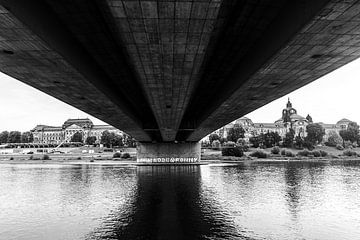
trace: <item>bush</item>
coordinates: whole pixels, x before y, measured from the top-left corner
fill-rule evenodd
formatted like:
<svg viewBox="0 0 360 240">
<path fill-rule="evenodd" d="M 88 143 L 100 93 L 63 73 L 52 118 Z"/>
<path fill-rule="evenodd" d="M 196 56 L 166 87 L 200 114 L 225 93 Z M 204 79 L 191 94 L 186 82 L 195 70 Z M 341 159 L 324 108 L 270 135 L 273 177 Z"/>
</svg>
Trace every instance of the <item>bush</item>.
<svg viewBox="0 0 360 240">
<path fill-rule="evenodd" d="M 120 158 L 121 157 L 121 153 L 117 152 L 113 154 L 113 158 Z"/>
<path fill-rule="evenodd" d="M 344 147 L 342 145 L 338 144 L 337 146 L 336 144 L 336 148 L 339 150 L 344 150 Z"/>
<path fill-rule="evenodd" d="M 224 146 L 231 147 L 235 147 L 235 142 L 231 141 L 229 141 L 225 143 Z"/>
<path fill-rule="evenodd" d="M 286 155 L 286 150 L 284 149 L 281 150 L 281 155 L 284 156 Z"/>
<path fill-rule="evenodd" d="M 312 142 L 307 139 L 305 139 L 303 143 L 303 146 L 309 150 L 311 151 L 315 148 Z"/>
<path fill-rule="evenodd" d="M 12 158 L 11 156 L 9 160 L 14 160 L 13 156 Z"/>
<path fill-rule="evenodd" d="M 314 157 L 321 157 L 321 153 L 318 151 L 313 151 L 312 153 Z"/>
<path fill-rule="evenodd" d="M 263 158 L 267 158 L 268 156 L 265 152 L 261 151 L 256 151 L 254 152 L 253 152 L 249 155 L 252 157 Z"/>
<path fill-rule="evenodd" d="M 279 154 L 280 152 L 280 148 L 278 147 L 274 147 L 271 149 L 271 153 L 274 154 Z"/>
<path fill-rule="evenodd" d="M 334 132 L 333 130 L 328 133 L 329 136 L 327 142 L 325 144 L 326 146 L 337 147 L 335 146 L 342 143 L 342 139 L 340 135 L 335 131 Z"/>
<path fill-rule="evenodd" d="M 83 159 L 80 157 L 75 158 L 78 160 L 79 160 Z"/>
<path fill-rule="evenodd" d="M 343 152 L 343 155 L 346 156 L 357 156 L 357 153 L 355 151 L 347 150 Z"/>
<path fill-rule="evenodd" d="M 124 159 L 130 158 L 130 154 L 128 153 L 123 153 L 121 156 L 121 158 L 126 158 Z"/>
<path fill-rule="evenodd" d="M 259 147 L 261 142 L 261 138 L 258 136 L 254 137 L 251 137 L 249 140 L 250 144 L 255 148 L 258 148 Z"/>
<path fill-rule="evenodd" d="M 249 149 L 249 147 L 245 140 L 241 138 L 239 138 L 236 143 L 236 146 L 242 148 L 240 149 L 244 152 L 247 152 Z"/>
<path fill-rule="evenodd" d="M 243 156 L 243 152 L 241 148 L 239 147 L 225 147 L 223 148 L 222 149 L 222 156 L 234 156 L 239 157 Z"/>
<path fill-rule="evenodd" d="M 293 153 L 290 151 L 286 151 L 286 154 L 285 152 L 286 157 L 294 157 L 295 156 L 294 153 Z"/>
<path fill-rule="evenodd" d="M 353 148 L 352 143 L 351 141 L 347 140 L 348 141 L 344 141 L 344 144 L 345 148 L 351 148 L 349 149 Z"/>
<path fill-rule="evenodd" d="M 45 154 L 44 156 L 43 154 L 42 160 L 50 160 L 50 159 L 49 155 Z"/>
<path fill-rule="evenodd" d="M 320 150 L 320 153 L 322 157 L 326 157 L 328 154 L 326 151 Z"/>
<path fill-rule="evenodd" d="M 300 151 L 296 154 L 299 156 L 303 156 L 305 157 L 309 156 L 310 152 L 307 150 L 302 150 L 304 151 Z"/>
<path fill-rule="evenodd" d="M 220 141 L 218 140 L 214 140 L 212 143 L 212 149 L 217 150 L 221 149 L 220 148 Z"/>
</svg>

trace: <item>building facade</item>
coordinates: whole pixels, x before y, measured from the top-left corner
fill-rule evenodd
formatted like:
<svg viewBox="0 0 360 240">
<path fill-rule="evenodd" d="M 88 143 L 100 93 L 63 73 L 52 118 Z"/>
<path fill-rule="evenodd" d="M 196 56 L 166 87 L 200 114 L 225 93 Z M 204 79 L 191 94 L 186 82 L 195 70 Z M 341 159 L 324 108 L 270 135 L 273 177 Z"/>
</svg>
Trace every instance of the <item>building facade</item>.
<svg viewBox="0 0 360 240">
<path fill-rule="evenodd" d="M 253 123 L 252 120 L 246 117 L 243 117 L 233 122 L 228 124 L 221 128 L 212 133 L 214 133 L 220 136 L 220 138 L 227 138 L 229 130 L 235 127 L 242 127 L 245 131 L 245 140 L 247 140 L 251 137 L 256 136 L 270 132 L 276 132 L 283 138 L 290 129 L 291 127 L 295 132 L 295 136 L 306 137 L 306 126 L 312 123 L 312 118 L 308 114 L 306 118 L 298 114 L 296 109 L 292 105 L 289 98 L 286 106 L 282 111 L 281 118 L 277 120 L 273 123 Z M 330 132 L 334 131 L 338 133 L 343 129 L 347 129 L 348 124 L 352 121 L 344 118 L 334 124 L 319 123 L 325 130 L 324 142 L 325 140 L 326 142 Z M 208 136 L 203 139 L 203 141 L 209 141 Z"/>
<path fill-rule="evenodd" d="M 109 125 L 94 125 L 91 120 L 87 118 L 81 119 L 70 119 L 66 120 L 62 126 L 56 126 L 38 125 L 30 131 L 33 133 L 34 143 L 53 144 L 68 143 L 71 139 L 74 134 L 78 132 L 82 134 L 83 140 L 85 143 L 86 138 L 90 136 L 96 136 L 96 143 L 100 143 L 100 140 L 103 132 L 106 131 L 113 132 L 117 134 L 123 135 L 123 132 Z"/>
</svg>

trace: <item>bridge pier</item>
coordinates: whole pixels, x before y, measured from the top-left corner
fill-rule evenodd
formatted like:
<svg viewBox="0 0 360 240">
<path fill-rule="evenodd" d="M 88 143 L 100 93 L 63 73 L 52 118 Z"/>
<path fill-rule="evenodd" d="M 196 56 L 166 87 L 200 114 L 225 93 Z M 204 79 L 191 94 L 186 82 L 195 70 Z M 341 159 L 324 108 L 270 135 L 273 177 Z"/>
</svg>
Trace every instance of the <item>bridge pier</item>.
<svg viewBox="0 0 360 240">
<path fill-rule="evenodd" d="M 188 142 L 184 143 L 139 143 L 137 147 L 137 163 L 160 164 L 180 164 L 197 163 L 200 161 L 201 153 L 201 146 L 200 142 Z"/>
</svg>

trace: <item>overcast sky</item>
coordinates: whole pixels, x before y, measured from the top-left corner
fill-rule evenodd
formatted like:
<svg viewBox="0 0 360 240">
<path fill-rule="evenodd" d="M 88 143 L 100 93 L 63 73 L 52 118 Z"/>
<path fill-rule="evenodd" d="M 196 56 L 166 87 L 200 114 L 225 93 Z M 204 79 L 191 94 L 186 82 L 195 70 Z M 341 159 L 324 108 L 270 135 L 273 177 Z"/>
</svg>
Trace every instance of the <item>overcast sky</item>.
<svg viewBox="0 0 360 240">
<path fill-rule="evenodd" d="M 360 122 L 360 60 L 357 60 L 321 78 L 316 81 L 281 98 L 272 102 L 261 108 L 247 115 L 254 122 L 273 122 L 281 117 L 281 111 L 285 106 L 289 96 L 293 106 L 297 110 L 299 115 L 305 116 L 309 113 L 315 122 L 335 123 L 342 118 L 347 118 L 353 121 Z M 0 73 L 0 131 L 7 130 L 12 130 L 27 131 L 39 124 L 61 126 L 64 121 L 69 118 L 80 118 L 89 117 L 96 124 L 104 124 L 103 122 L 75 108 L 10 77 Z"/>
</svg>

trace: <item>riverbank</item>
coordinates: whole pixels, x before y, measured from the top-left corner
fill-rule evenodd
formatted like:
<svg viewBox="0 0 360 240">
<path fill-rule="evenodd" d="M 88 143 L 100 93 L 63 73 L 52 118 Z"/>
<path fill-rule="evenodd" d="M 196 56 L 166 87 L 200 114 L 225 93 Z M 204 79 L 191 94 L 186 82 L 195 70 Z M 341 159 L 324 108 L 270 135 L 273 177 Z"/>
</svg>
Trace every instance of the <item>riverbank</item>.
<svg viewBox="0 0 360 240">
<path fill-rule="evenodd" d="M 90 164 L 113 165 L 150 165 L 148 164 L 136 163 L 136 152 L 132 152 L 129 158 L 113 158 L 113 153 L 102 153 L 86 154 L 79 152 L 66 154 L 46 154 L 48 155 L 40 154 L 6 154 L 0 155 L 0 164 L 77 164 Z M 291 157 L 287 156 L 283 156 L 280 154 L 272 154 L 270 149 L 262 149 L 260 150 L 267 154 L 267 158 L 261 158 L 251 157 L 249 154 L 260 149 L 251 149 L 242 157 L 222 156 L 221 151 L 206 149 L 202 151 L 201 162 L 196 164 L 229 164 L 257 162 L 287 162 L 291 161 L 304 162 L 326 162 L 333 161 L 331 162 L 346 161 L 360 161 L 360 153 L 356 156 L 344 156 L 342 151 L 327 147 L 320 147 L 315 150 L 323 150 L 329 154 L 325 157 L 318 157 L 310 156 L 308 157 L 296 155 L 300 150 L 289 149 L 285 149 L 286 151 L 290 151 L 295 155 Z M 161 166 L 165 164 L 157 164 Z"/>
<path fill-rule="evenodd" d="M 356 158 L 349 157 L 345 158 L 311 158 L 297 157 L 289 158 L 283 157 L 265 158 L 267 159 L 244 157 L 215 157 L 211 159 L 206 158 L 202 159 L 199 163 L 187 164 L 188 165 L 214 165 L 233 164 L 237 164 L 266 163 L 272 163 L 295 162 L 341 162 L 360 161 L 360 158 L 356 157 Z M 172 165 L 170 164 L 151 164 L 137 163 L 135 158 L 125 159 L 114 159 L 110 158 L 96 159 L 54 159 L 52 158 L 47 160 L 40 160 L 18 159 L 0 159 L 0 164 L 34 164 L 75 165 L 110 165 L 133 166 L 138 166 L 161 165 Z"/>
</svg>

